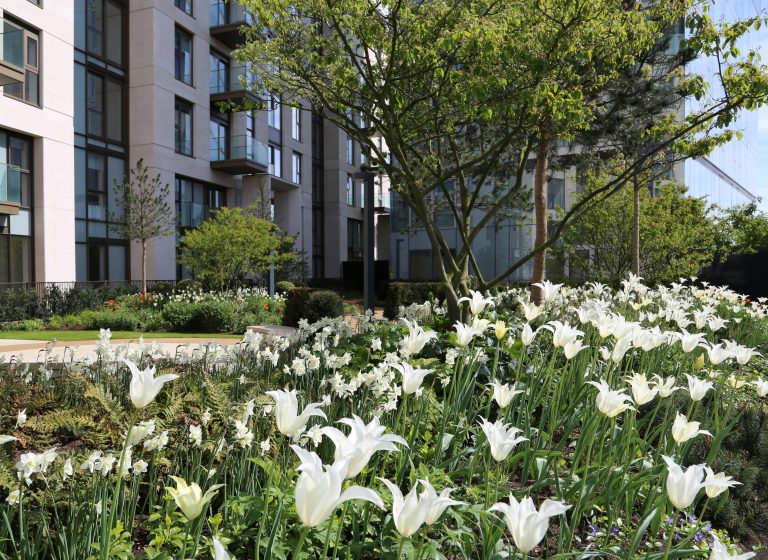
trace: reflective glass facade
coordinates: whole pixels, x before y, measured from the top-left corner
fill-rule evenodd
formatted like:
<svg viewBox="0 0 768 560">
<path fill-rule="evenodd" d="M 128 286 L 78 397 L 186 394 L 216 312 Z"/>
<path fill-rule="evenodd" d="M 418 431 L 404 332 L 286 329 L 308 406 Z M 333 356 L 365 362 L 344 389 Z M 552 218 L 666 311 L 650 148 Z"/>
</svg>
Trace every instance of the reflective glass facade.
<svg viewBox="0 0 768 560">
<path fill-rule="evenodd" d="M 32 210 L 32 140 L 24 136 L 0 129 L 0 202 L 9 202 L 20 206 L 18 214 L 14 215 L 0 214 L 0 283 L 34 282 L 34 268 L 32 228 L 33 215 Z"/>
<path fill-rule="evenodd" d="M 127 18 L 123 3 L 116 0 L 75 0 L 75 11 L 75 189 L 76 281 L 122 281 L 129 277 L 129 244 L 111 227 L 111 219 L 119 217 L 120 208 L 117 204 L 113 183 L 123 181 L 127 172 L 127 84 L 125 63 L 126 57 Z"/>
</svg>

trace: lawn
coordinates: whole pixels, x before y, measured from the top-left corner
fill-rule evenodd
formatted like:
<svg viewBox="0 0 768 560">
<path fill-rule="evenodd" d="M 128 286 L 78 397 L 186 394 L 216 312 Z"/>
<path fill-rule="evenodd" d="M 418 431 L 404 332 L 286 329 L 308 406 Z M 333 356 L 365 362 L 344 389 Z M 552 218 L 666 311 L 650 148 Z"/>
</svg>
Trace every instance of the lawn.
<svg viewBox="0 0 768 560">
<path fill-rule="evenodd" d="M 11 331 L 0 331 L 0 339 L 33 340 L 51 341 L 55 339 L 62 342 L 77 341 L 94 341 L 98 339 L 99 330 L 47 330 L 31 331 L 13 330 Z M 142 336 L 146 339 L 167 338 L 192 338 L 211 339 L 215 338 L 240 339 L 242 335 L 223 333 L 195 333 L 161 332 L 119 331 L 112 331 L 112 339 L 137 339 Z"/>
</svg>

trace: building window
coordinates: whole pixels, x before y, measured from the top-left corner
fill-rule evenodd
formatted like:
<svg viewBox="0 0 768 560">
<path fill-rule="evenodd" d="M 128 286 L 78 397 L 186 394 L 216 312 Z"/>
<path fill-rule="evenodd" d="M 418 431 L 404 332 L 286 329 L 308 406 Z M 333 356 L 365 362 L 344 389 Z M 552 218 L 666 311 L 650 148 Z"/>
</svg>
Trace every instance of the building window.
<svg viewBox="0 0 768 560">
<path fill-rule="evenodd" d="M 177 26 L 175 30 L 175 78 L 189 85 L 192 85 L 192 51 L 193 37 L 188 32 Z"/>
<path fill-rule="evenodd" d="M 359 220 L 349 219 L 347 221 L 347 232 L 348 250 L 347 261 L 361 261 L 363 257 L 363 222 Z"/>
<path fill-rule="evenodd" d="M 203 221 L 209 217 L 212 211 L 226 206 L 226 188 L 204 184 L 184 177 L 176 176 L 175 182 L 176 192 L 176 206 L 177 222 L 180 228 L 191 228 L 199 226 Z"/>
<path fill-rule="evenodd" d="M 12 43 L 21 48 L 5 54 L 14 57 L 25 70 L 24 82 L 5 85 L 3 89 L 6 95 L 29 103 L 38 106 L 40 105 L 39 92 L 39 34 L 7 20 L 3 20 L 3 40 L 7 45 L 10 38 Z"/>
<path fill-rule="evenodd" d="M 553 178 L 548 181 L 547 200 L 547 209 L 554 209 L 558 207 L 563 208 L 565 207 L 565 180 L 561 178 Z"/>
<path fill-rule="evenodd" d="M 282 177 L 281 148 L 273 145 L 269 145 L 269 163 L 268 172 L 272 175 L 276 177 Z"/>
<path fill-rule="evenodd" d="M 346 203 L 350 206 L 354 206 L 354 199 L 355 201 L 354 192 L 354 183 L 352 175 L 348 174 L 346 184 Z"/>
<path fill-rule="evenodd" d="M 26 137 L 0 130 L 0 200 L 12 202 L 21 206 L 18 214 L 13 216 L 0 215 L 0 283 L 15 282 L 30 282 L 34 280 L 33 273 L 32 202 L 32 180 L 31 141 Z"/>
<path fill-rule="evenodd" d="M 301 184 L 302 168 L 302 157 L 300 153 L 294 152 L 292 155 L 292 181 L 297 184 Z"/>
<path fill-rule="evenodd" d="M 175 6 L 181 10 L 191 16 L 193 12 L 192 0 L 175 0 Z"/>
<path fill-rule="evenodd" d="M 222 93 L 229 90 L 229 59 L 226 57 L 215 52 L 211 51 L 210 56 L 210 93 Z"/>
<path fill-rule="evenodd" d="M 349 165 L 354 165 L 354 141 L 351 136 L 347 135 L 346 142 L 346 163 Z"/>
<path fill-rule="evenodd" d="M 280 97 L 276 95 L 270 95 L 267 103 L 268 115 L 268 125 L 278 130 L 281 128 L 281 106 Z"/>
<path fill-rule="evenodd" d="M 210 134 L 210 161 L 221 161 L 229 158 L 229 154 L 228 144 L 229 140 L 229 124 L 217 115 L 212 115 L 209 126 Z M 222 115 L 225 117 L 229 115 Z"/>
<path fill-rule="evenodd" d="M 292 105 L 291 110 L 291 129 L 292 139 L 297 141 L 301 141 L 301 108 Z"/>
<path fill-rule="evenodd" d="M 87 134 L 94 137 L 105 138 L 119 142 L 123 141 L 123 121 L 124 115 L 122 94 L 123 90 L 122 84 L 115 80 L 87 71 L 85 75 L 85 117 Z M 81 65 L 76 65 L 76 83 L 75 87 L 76 97 L 81 96 L 82 86 L 79 82 L 83 73 L 79 70 Z"/>
<path fill-rule="evenodd" d="M 193 126 L 192 116 L 193 114 L 193 105 L 177 97 L 175 105 L 175 152 L 182 154 L 192 156 L 193 152 L 192 136 Z"/>
<path fill-rule="evenodd" d="M 97 56 L 117 65 L 123 65 L 123 7 L 115 0 L 85 0 L 85 2 L 75 2 L 77 8 L 75 26 L 75 43 L 77 48 L 85 50 L 90 54 Z"/>
</svg>

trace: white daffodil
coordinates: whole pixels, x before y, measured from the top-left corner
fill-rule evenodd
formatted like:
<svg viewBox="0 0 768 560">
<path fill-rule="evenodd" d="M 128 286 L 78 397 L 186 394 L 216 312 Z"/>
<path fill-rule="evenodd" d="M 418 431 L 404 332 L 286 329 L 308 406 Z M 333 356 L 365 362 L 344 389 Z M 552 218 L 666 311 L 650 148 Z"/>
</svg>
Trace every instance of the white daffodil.
<svg viewBox="0 0 768 560">
<path fill-rule="evenodd" d="M 700 422 L 693 421 L 689 422 L 686 416 L 678 412 L 672 427 L 672 435 L 674 440 L 679 444 L 689 440 L 701 434 L 713 436 L 709 431 L 699 429 L 700 425 Z"/>
<path fill-rule="evenodd" d="M 19 410 L 17 413 L 16 424 L 16 428 L 23 426 L 27 421 L 27 418 L 26 409 L 22 409 L 24 410 Z"/>
<path fill-rule="evenodd" d="M 666 480 L 666 487 L 668 496 L 670 501 L 677 509 L 682 510 L 688 507 L 692 504 L 698 493 L 704 487 L 705 465 L 693 465 L 689 467 L 684 471 L 673 459 L 667 456 L 662 456 L 668 467 L 668 474 Z"/>
<path fill-rule="evenodd" d="M 523 554 L 527 554 L 541 542 L 548 530 L 550 518 L 561 515 L 571 507 L 559 502 L 548 499 L 543 502 L 538 510 L 530 497 L 523 498 L 519 503 L 511 493 L 509 499 L 510 503 L 496 503 L 488 510 L 501 512 L 504 516 L 507 527 L 512 536 L 515 545 Z"/>
<path fill-rule="evenodd" d="M 274 391 L 267 391 L 266 394 L 273 398 L 275 402 L 275 417 L 278 430 L 284 435 L 292 437 L 301 434 L 305 429 L 310 418 L 316 416 L 327 419 L 325 413 L 319 409 L 320 403 L 309 403 L 299 415 L 298 410 L 298 402 L 296 390 L 287 391 L 279 390 Z"/>
<path fill-rule="evenodd" d="M 408 448 L 407 442 L 401 437 L 397 435 L 385 433 L 386 427 L 381 425 L 379 418 L 374 417 L 367 425 L 356 414 L 351 418 L 344 418 L 338 422 L 350 426 L 349 436 L 345 434 L 336 428 L 327 426 L 321 429 L 322 434 L 326 435 L 335 444 L 335 462 L 344 459 L 348 461 L 346 477 L 350 479 L 356 477 L 368 463 L 376 451 L 398 451 L 397 443 Z"/>
<path fill-rule="evenodd" d="M 493 398 L 502 409 L 506 408 L 517 394 L 523 393 L 523 390 L 516 390 L 516 384 L 503 384 L 495 380 L 491 385 L 493 392 Z"/>
<path fill-rule="evenodd" d="M 342 491 L 343 483 L 346 478 L 348 463 L 345 459 L 335 462 L 331 465 L 324 465 L 316 453 L 307 451 L 296 445 L 290 445 L 301 461 L 297 469 L 300 473 L 295 486 L 295 494 L 296 510 L 299 517 L 304 524 L 309 527 L 315 527 L 323 523 L 340 504 L 350 499 L 361 499 L 369 501 L 383 509 L 383 503 L 379 495 L 372 490 L 358 486 L 352 486 Z"/>
<path fill-rule="evenodd" d="M 599 411 L 609 417 L 614 417 L 627 410 L 635 410 L 632 406 L 632 398 L 628 395 L 624 393 L 624 390 L 611 390 L 610 387 L 604 379 L 601 379 L 600 382 L 589 381 L 588 383 L 598 388 L 598 394 L 596 398 L 596 405 Z"/>
<path fill-rule="evenodd" d="M 128 367 L 132 374 L 129 390 L 131 400 L 135 407 L 139 409 L 145 408 L 149 404 L 156 398 L 165 383 L 177 379 L 179 375 L 171 374 L 166 374 L 154 377 L 156 371 L 154 366 L 150 366 L 144 370 L 139 370 L 137 366 L 130 360 L 123 358 L 120 360 Z"/>
<path fill-rule="evenodd" d="M 517 444 L 523 441 L 528 441 L 527 437 L 517 436 L 523 431 L 508 424 L 503 424 L 501 420 L 492 423 L 481 417 L 480 425 L 488 441 L 491 451 L 492 457 L 497 461 L 504 461 Z"/>
</svg>

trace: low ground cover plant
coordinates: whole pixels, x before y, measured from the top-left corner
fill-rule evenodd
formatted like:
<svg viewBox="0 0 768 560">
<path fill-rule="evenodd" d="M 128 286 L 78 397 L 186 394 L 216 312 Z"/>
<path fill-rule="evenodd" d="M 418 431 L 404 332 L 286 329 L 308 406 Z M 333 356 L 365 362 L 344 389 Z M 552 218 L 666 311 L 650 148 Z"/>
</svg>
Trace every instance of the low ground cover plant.
<svg viewBox="0 0 768 560">
<path fill-rule="evenodd" d="M 544 283 L 545 304 L 533 306 L 522 289 L 494 295 L 475 293 L 463 303 L 467 320 L 449 325 L 439 303 L 408 306 L 400 320 L 376 322 L 364 314 L 352 325 L 336 318 L 312 324 L 302 321 L 293 337 L 266 339 L 251 332 L 234 348 L 205 345 L 164 355 L 151 345 L 113 346 L 103 330 L 94 362 L 74 361 L 60 373 L 8 364 L 0 377 L 0 500 L 0 558 L 486 558 L 732 558 L 749 558 L 765 542 L 765 496 L 753 481 L 765 458 L 748 439 L 763 425 L 768 387 L 765 353 L 768 337 L 765 301 L 747 303 L 726 289 L 682 283 L 650 289 L 632 277 L 617 291 L 595 283 L 577 289 Z M 733 522 L 734 512 L 751 512 L 743 529 Z"/>
</svg>

